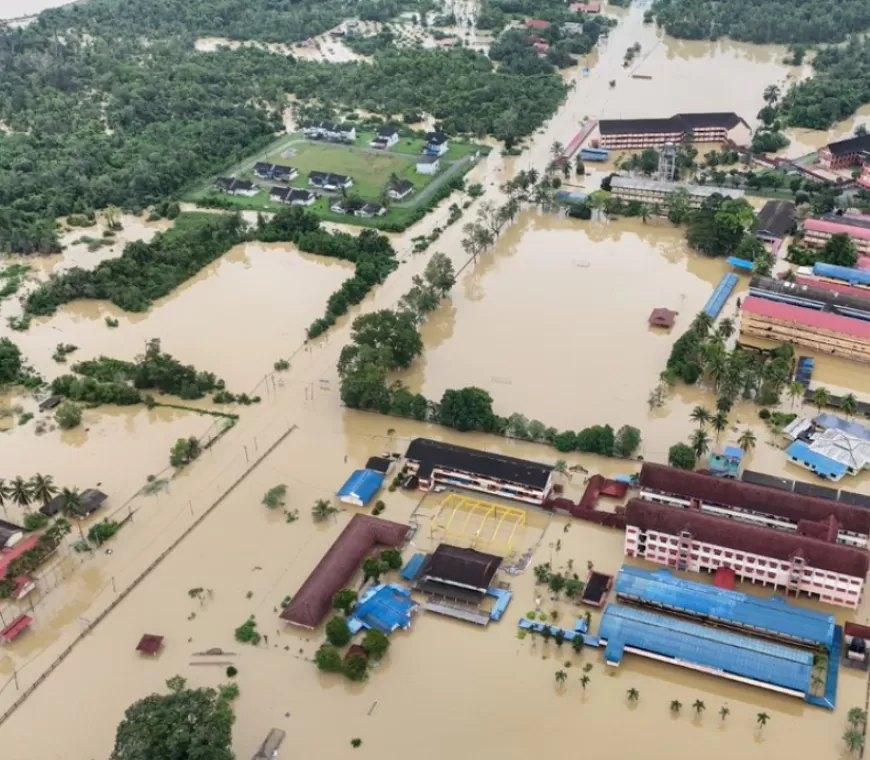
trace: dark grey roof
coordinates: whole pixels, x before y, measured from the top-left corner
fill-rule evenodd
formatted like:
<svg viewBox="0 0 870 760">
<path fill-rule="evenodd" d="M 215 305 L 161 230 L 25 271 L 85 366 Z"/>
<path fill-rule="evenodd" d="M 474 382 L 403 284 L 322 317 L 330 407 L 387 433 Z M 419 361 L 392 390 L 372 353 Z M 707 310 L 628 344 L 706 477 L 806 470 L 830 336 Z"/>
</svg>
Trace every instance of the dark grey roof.
<svg viewBox="0 0 870 760">
<path fill-rule="evenodd" d="M 236 179 L 232 181 L 231 190 L 249 190 L 255 187 L 253 183 L 246 180 L 242 180 Z"/>
<path fill-rule="evenodd" d="M 750 292 L 754 295 L 764 298 L 768 293 L 776 298 L 772 300 L 780 300 L 792 304 L 800 305 L 810 301 L 823 307 L 824 311 L 862 319 L 870 319 L 870 299 L 798 283 L 794 283 L 773 278 L 754 276 L 750 282 Z"/>
<path fill-rule="evenodd" d="M 311 171 L 309 174 L 309 179 L 316 184 L 324 184 L 344 185 L 350 178 L 349 176 L 325 172 L 315 171 Z"/>
<path fill-rule="evenodd" d="M 39 410 L 44 411 L 52 409 L 56 407 L 61 403 L 63 399 L 63 395 L 52 395 L 45 399 L 39 403 Z"/>
<path fill-rule="evenodd" d="M 870 496 L 843 490 L 839 494 L 839 501 L 853 505 L 866 508 L 870 508 Z"/>
<path fill-rule="evenodd" d="M 803 482 L 804 481 L 795 481 L 793 492 L 799 494 L 832 500 L 834 501 L 838 500 L 838 490 L 826 487 Z"/>
<path fill-rule="evenodd" d="M 272 171 L 275 176 L 284 176 L 291 175 L 297 173 L 297 171 L 294 167 L 285 165 L 279 165 L 275 164 L 277 165 L 272 166 Z"/>
<path fill-rule="evenodd" d="M 390 126 L 386 126 L 378 129 L 377 134 L 378 136 L 386 138 L 390 137 L 398 132 L 397 128 Z"/>
<path fill-rule="evenodd" d="M 425 138 L 428 143 L 434 145 L 440 145 L 447 141 L 448 137 L 445 133 L 441 132 L 430 132 L 426 134 Z"/>
<path fill-rule="evenodd" d="M 413 189 L 413 184 L 411 181 L 399 179 L 391 183 L 390 188 L 391 189 L 400 194 L 404 194 L 406 192 Z"/>
<path fill-rule="evenodd" d="M 442 544 L 426 559 L 420 575 L 421 582 L 429 581 L 466 586 L 476 589 L 486 590 L 490 585 L 502 561 L 502 557 L 446 544 Z"/>
<path fill-rule="evenodd" d="M 825 221 L 848 226 L 864 229 L 870 229 L 870 216 L 866 216 L 860 217 L 853 214 L 846 214 L 828 213 L 822 215 L 821 219 Z"/>
<path fill-rule="evenodd" d="M 833 156 L 846 155 L 863 151 L 870 151 L 870 134 L 853 137 L 843 140 L 832 142 L 826 146 Z"/>
<path fill-rule="evenodd" d="M 446 468 L 479 476 L 485 476 L 506 482 L 533 488 L 543 489 L 549 480 L 553 467 L 545 464 L 432 440 L 418 437 L 411 442 L 406 453 L 406 458 L 419 463 L 418 475 L 422 478 L 429 478 L 434 467 Z"/>
<path fill-rule="evenodd" d="M 215 185 L 225 190 L 229 190 L 232 186 L 234 181 L 232 178 L 222 177 L 218 177 L 215 181 Z"/>
<path fill-rule="evenodd" d="M 373 470 L 382 473 L 387 473 L 393 463 L 394 459 L 383 457 L 378 457 L 370 457 L 366 463 L 365 469 Z"/>
<path fill-rule="evenodd" d="M 315 196 L 313 192 L 303 189 L 288 189 L 288 195 L 286 196 L 286 200 L 291 203 L 295 201 L 306 201 Z"/>
<path fill-rule="evenodd" d="M 380 213 L 383 208 L 381 205 L 373 202 L 368 202 L 363 205 L 359 210 L 365 213 L 371 214 L 375 215 Z"/>
<path fill-rule="evenodd" d="M 791 231 L 794 221 L 795 204 L 788 201 L 772 200 L 767 202 L 759 213 L 757 231 L 778 238 L 783 238 Z"/>
<path fill-rule="evenodd" d="M 793 480 L 772 476 L 767 474 L 748 470 L 744 470 L 742 474 L 741 479 L 745 482 L 756 485 L 760 485 L 786 491 L 792 491 L 794 483 Z"/>
<path fill-rule="evenodd" d="M 291 191 L 291 188 L 281 187 L 272 187 L 270 194 L 270 200 L 284 202 L 287 200 L 288 195 Z"/>
<path fill-rule="evenodd" d="M 422 154 L 424 155 L 418 156 L 417 161 L 418 164 L 429 164 L 438 162 L 440 158 L 439 156 Z"/>
<path fill-rule="evenodd" d="M 263 162 L 257 162 L 254 166 L 254 171 L 265 173 L 271 173 L 275 167 L 272 164 Z"/>
<path fill-rule="evenodd" d="M 97 510 L 108 497 L 106 494 L 96 489 L 87 489 L 80 493 L 80 499 L 81 507 L 77 512 L 78 515 L 83 517 L 91 514 Z M 49 517 L 53 517 L 60 512 L 64 501 L 63 495 L 59 494 L 38 510 L 43 514 Z"/>
<path fill-rule="evenodd" d="M 661 134 L 679 132 L 684 133 L 698 129 L 720 127 L 730 129 L 741 123 L 746 124 L 744 120 L 734 112 L 716 112 L 712 113 L 693 113 L 679 114 L 666 118 L 599 120 L 599 130 L 602 135 L 611 134 L 629 134 L 634 133 Z"/>
</svg>

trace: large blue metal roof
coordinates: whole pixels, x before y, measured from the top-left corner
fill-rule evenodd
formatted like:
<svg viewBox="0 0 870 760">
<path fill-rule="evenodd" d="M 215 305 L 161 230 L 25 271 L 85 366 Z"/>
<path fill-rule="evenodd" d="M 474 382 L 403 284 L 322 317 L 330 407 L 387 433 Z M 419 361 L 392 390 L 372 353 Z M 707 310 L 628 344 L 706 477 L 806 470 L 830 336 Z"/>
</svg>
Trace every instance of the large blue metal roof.
<svg viewBox="0 0 870 760">
<path fill-rule="evenodd" d="M 804 695 L 810 691 L 813 661 L 811 653 L 780 645 L 654 613 L 649 611 L 610 603 L 603 614 L 599 628 L 599 638 L 607 642 L 605 657 L 607 662 L 620 663 L 626 646 L 637 649 L 711 671 L 715 674 L 727 674 L 791 690 Z"/>
<path fill-rule="evenodd" d="M 848 467 L 844 464 L 821 454 L 811 448 L 804 441 L 796 440 L 785 450 L 788 457 L 799 460 L 820 477 L 833 480 L 841 479 L 848 471 Z"/>
<path fill-rule="evenodd" d="M 769 599 L 707 585 L 676 577 L 666 570 L 649 571 L 624 565 L 616 577 L 615 590 L 618 598 L 628 598 L 643 604 L 663 607 L 713 622 L 721 622 L 772 636 L 784 637 L 813 646 L 823 644 L 830 649 L 834 638 L 835 618 L 831 615 L 791 605 L 781 598 Z"/>
<path fill-rule="evenodd" d="M 853 285 L 855 284 L 870 285 L 870 271 L 856 269 L 823 263 L 816 263 L 813 267 L 813 274 L 819 276 L 842 280 Z"/>
<path fill-rule="evenodd" d="M 374 470 L 363 469 L 353 472 L 337 494 L 342 501 L 346 500 L 352 503 L 367 504 L 380 488 L 384 481 L 384 475 Z"/>
</svg>

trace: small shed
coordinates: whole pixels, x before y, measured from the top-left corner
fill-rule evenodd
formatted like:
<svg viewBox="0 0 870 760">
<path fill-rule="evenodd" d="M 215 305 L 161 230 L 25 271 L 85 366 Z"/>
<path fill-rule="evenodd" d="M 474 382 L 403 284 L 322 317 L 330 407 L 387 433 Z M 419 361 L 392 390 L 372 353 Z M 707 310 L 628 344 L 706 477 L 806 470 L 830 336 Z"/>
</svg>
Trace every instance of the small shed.
<svg viewBox="0 0 870 760">
<path fill-rule="evenodd" d="M 365 506 L 372 499 L 384 483 L 384 474 L 373 470 L 363 469 L 354 472 L 337 493 L 339 500 L 344 503 L 360 507 Z"/>
<path fill-rule="evenodd" d="M 59 395 L 52 395 L 45 399 L 39 403 L 39 411 L 48 411 L 58 406 L 63 400 L 63 396 Z"/>
<path fill-rule="evenodd" d="M 164 637 L 159 635 L 145 634 L 140 640 L 135 650 L 141 654 L 153 656 L 159 653 L 163 646 Z"/>
<path fill-rule="evenodd" d="M 651 313 L 649 319 L 649 325 L 653 327 L 658 327 L 668 329 L 673 327 L 678 312 L 665 308 L 655 308 Z"/>
<path fill-rule="evenodd" d="M 740 468 L 743 460 L 744 454 L 743 450 L 736 446 L 726 446 L 721 453 L 715 452 L 710 456 L 709 465 L 709 469 L 714 476 L 721 477 L 725 477 L 735 479 L 739 477 Z"/>
<path fill-rule="evenodd" d="M 5 643 L 11 642 L 15 639 L 22 633 L 29 628 L 32 621 L 31 617 L 27 615 L 20 615 L 0 632 L 0 638 Z"/>
</svg>

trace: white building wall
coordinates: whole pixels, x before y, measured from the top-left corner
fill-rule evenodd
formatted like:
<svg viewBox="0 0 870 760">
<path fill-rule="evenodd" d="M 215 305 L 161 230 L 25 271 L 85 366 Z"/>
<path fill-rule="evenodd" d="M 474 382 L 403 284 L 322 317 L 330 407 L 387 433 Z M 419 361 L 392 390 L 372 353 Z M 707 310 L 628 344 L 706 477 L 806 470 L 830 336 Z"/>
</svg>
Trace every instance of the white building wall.
<svg viewBox="0 0 870 760">
<path fill-rule="evenodd" d="M 732 568 L 738 578 L 778 589 L 789 589 L 790 562 L 774 558 L 697 541 L 691 539 L 686 570 L 693 572 L 712 572 L 721 567 Z M 798 586 L 799 591 L 814 596 L 826 603 L 855 609 L 859 605 L 863 591 L 864 579 L 804 566 Z M 637 526 L 626 526 L 624 552 L 626 556 L 643 558 L 648 561 L 676 568 L 678 561 L 680 540 L 678 536 L 648 530 L 644 535 Z M 645 537 L 643 548 L 640 540 Z"/>
</svg>

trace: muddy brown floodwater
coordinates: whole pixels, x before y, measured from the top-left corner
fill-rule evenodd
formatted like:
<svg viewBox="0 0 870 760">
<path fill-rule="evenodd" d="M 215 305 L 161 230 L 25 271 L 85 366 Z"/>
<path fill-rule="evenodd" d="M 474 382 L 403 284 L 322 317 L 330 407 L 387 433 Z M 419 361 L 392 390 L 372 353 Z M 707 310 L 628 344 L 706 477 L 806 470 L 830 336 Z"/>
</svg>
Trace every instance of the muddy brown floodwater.
<svg viewBox="0 0 870 760">
<path fill-rule="evenodd" d="M 288 246 L 245 246 L 234 250 L 143 315 L 118 314 L 120 329 L 107 331 L 101 317 L 117 313 L 105 304 L 74 304 L 15 338 L 37 367 L 53 375 L 49 354 L 60 340 L 80 345 L 80 355 L 133 356 L 148 337 L 160 337 L 179 358 L 223 375 L 234 390 L 258 386 L 263 404 L 242 410 L 239 425 L 157 495 L 126 499 L 165 464 L 169 440 L 213 424 L 187 413 L 100 409 L 86 413 L 87 431 L 65 438 L 55 430 L 38 439 L 26 425 L 2 437 L 4 459 L 26 473 L 39 469 L 83 486 L 103 481 L 113 497 L 106 510 L 135 516 L 104 551 L 82 557 L 64 546 L 40 579 L 32 631 L 4 649 L 0 661 L 0 712 L 8 707 L 26 688 L 85 630 L 81 642 L 0 729 L 14 760 L 107 757 L 125 707 L 179 673 L 195 686 L 221 683 L 225 665 L 199 665 L 193 653 L 219 645 L 240 672 L 233 746 L 239 758 L 250 757 L 271 727 L 285 729 L 287 756 L 335 758 L 348 754 L 351 737 L 381 756 L 526 758 L 531 753 L 623 758 L 639 753 L 678 760 L 788 757 L 840 758 L 846 710 L 865 701 L 866 678 L 851 671 L 841 672 L 838 709 L 832 714 L 793 700 L 629 656 L 618 670 L 605 669 L 599 652 L 574 653 L 516 637 L 515 621 L 542 597 L 543 608 L 571 621 L 579 610 L 541 595 L 530 572 L 509 578 L 515 598 L 505 620 L 484 630 L 421 614 L 409 632 L 395 634 L 389 656 L 362 686 L 319 674 L 310 662 L 323 633 L 287 630 L 276 617 L 282 599 L 295 591 L 353 513 L 345 510 L 325 525 L 314 525 L 308 512 L 315 498 L 331 498 L 349 472 L 384 450 L 402 451 L 412 437 L 426 435 L 547 462 L 558 456 L 548 448 L 346 410 L 341 408 L 334 362 L 348 339 L 350 316 L 300 352 L 304 326 L 321 313 L 326 297 L 349 272 L 346 266 L 303 256 Z M 712 291 L 725 268 L 686 249 L 682 231 L 660 222 L 578 222 L 528 211 L 462 277 L 424 329 L 425 353 L 404 378 L 430 395 L 474 382 L 490 390 L 500 414 L 519 412 L 563 428 L 602 422 L 635 424 L 644 432 L 644 456 L 661 460 L 670 444 L 687 437 L 691 406 L 715 402 L 704 388 L 676 388 L 664 407 L 650 414 L 645 402 L 674 340 Z M 503 159 L 496 150 L 469 176 L 497 200 L 498 186 L 516 170 L 544 165 L 552 141 L 569 142 L 584 117 L 664 116 L 679 111 L 734 110 L 753 122 L 766 85 L 799 74 L 782 65 L 783 49 L 670 41 L 642 22 L 643 7 L 627 9 L 605 47 L 568 75 L 577 82 L 566 103 L 519 158 Z M 538 546 L 532 561 L 616 571 L 622 561 L 622 534 L 529 511 L 522 542 Z M 392 307 L 426 265 L 426 256 L 409 256 L 410 239 L 446 222 L 443 207 L 394 242 L 405 263 L 353 313 Z M 733 434 L 750 425 L 759 439 L 748 465 L 802 479 L 805 473 L 786 466 L 752 406 L 741 405 L 732 412 Z M 846 363 L 818 357 L 816 377 L 827 385 L 870 394 L 867 374 Z M 387 519 L 410 521 L 421 494 L 384 491 Z M 288 486 L 288 508 L 300 510 L 294 523 L 260 505 L 264 492 L 280 482 Z M 151 563 L 189 528 L 194 528 L 98 626 L 88 628 Z M 655 305 L 681 311 L 672 334 L 651 334 L 645 320 Z M 256 648 L 234 642 L 232 630 L 253 613 L 268 641 Z M 608 475 L 637 469 L 635 464 L 572 454 L 568 461 Z M 165 635 L 167 648 L 157 658 L 139 659 L 133 648 L 145 632 Z M 460 224 L 447 228 L 435 247 L 464 265 Z M 622 66 L 623 51 L 637 40 L 642 46 L 641 70 L 652 80 L 632 80 Z M 428 497 L 419 508 L 415 546 L 427 548 L 434 505 Z M 292 355 L 292 369 L 262 381 L 276 359 Z M 214 591 L 202 605 L 186 593 L 197 586 Z M 578 682 L 584 662 L 593 666 L 585 694 Z M 555 670 L 570 674 L 565 689 L 554 687 Z M 698 698 L 708 712 L 695 719 L 688 708 Z M 754 727 L 760 710 L 772 716 L 763 732 Z M 687 706 L 678 718 L 667 710 L 673 698 Z M 575 500 L 583 489 L 581 474 L 567 489 Z M 639 705 L 628 707 L 626 689 L 639 689 Z M 0 606 L 4 616 L 29 609 L 12 603 Z M 602 171 L 592 168 L 586 187 L 596 188 Z M 852 618 L 870 623 L 867 602 Z M 868 492 L 866 476 L 847 485 Z M 716 714 L 724 703 L 732 712 L 725 723 Z M 238 485 L 205 517 L 206 511 L 237 481 Z"/>
</svg>

